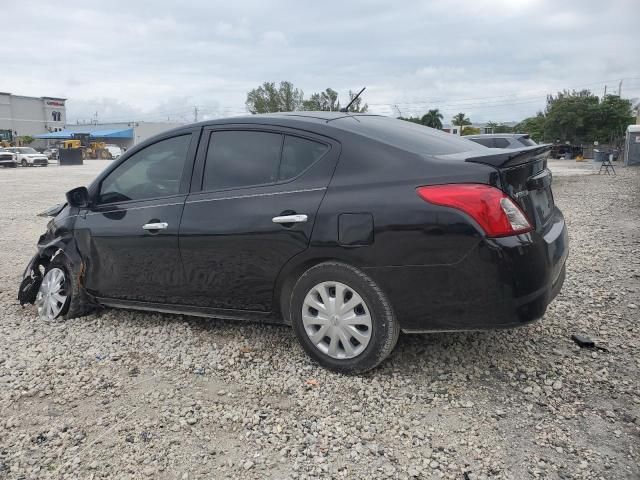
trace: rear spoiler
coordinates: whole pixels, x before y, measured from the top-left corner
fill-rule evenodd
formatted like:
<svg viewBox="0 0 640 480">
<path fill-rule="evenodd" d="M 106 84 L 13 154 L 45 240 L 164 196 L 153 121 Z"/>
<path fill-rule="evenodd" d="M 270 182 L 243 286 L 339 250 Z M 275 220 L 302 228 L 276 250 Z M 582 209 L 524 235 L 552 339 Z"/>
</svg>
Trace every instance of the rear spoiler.
<svg viewBox="0 0 640 480">
<path fill-rule="evenodd" d="M 491 153 L 484 155 L 469 157 L 465 159 L 466 162 L 479 163 L 490 165 L 499 168 L 509 168 L 545 158 L 552 147 L 551 143 L 542 145 L 537 145 L 529 147 L 525 147 L 518 149 L 505 149 L 500 153 L 493 153 L 498 149 L 491 149 Z"/>
</svg>

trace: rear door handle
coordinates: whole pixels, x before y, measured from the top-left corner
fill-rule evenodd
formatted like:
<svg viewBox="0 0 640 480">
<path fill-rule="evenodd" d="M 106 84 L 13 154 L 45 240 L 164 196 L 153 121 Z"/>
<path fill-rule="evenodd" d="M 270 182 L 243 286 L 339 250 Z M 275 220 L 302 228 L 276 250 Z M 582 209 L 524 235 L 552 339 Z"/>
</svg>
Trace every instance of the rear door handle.
<svg viewBox="0 0 640 480">
<path fill-rule="evenodd" d="M 148 223 L 143 225 L 142 227 L 143 229 L 148 231 L 153 230 L 165 230 L 169 227 L 167 222 L 158 222 L 156 223 Z"/>
<path fill-rule="evenodd" d="M 298 223 L 302 223 L 307 222 L 308 218 L 306 214 L 292 214 L 294 215 L 277 216 L 272 218 L 272 222 L 279 224 Z"/>
</svg>

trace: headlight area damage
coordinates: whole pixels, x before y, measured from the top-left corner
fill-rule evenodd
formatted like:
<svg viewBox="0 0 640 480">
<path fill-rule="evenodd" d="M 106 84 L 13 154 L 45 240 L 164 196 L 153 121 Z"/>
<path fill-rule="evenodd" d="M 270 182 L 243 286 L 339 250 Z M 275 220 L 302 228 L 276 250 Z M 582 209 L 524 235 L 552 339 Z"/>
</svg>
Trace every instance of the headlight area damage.
<svg viewBox="0 0 640 480">
<path fill-rule="evenodd" d="M 41 236 L 38 245 L 38 252 L 31 260 L 27 266 L 23 274 L 23 279 L 20 285 L 18 293 L 18 299 L 21 305 L 29 304 L 34 304 L 44 275 L 52 262 L 62 262 L 68 266 L 71 270 L 70 274 L 75 276 L 80 284 L 82 273 L 82 262 L 73 243 L 73 239 L 70 233 L 68 238 L 58 237 L 51 239 L 47 239 L 48 232 Z"/>
<path fill-rule="evenodd" d="M 37 304 L 40 317 L 52 319 L 58 316 L 67 318 L 71 313 L 75 316 L 87 313 L 95 307 L 95 303 L 86 293 L 84 289 L 84 264 L 78 250 L 73 232 L 73 216 L 66 215 L 69 210 L 56 208 L 48 210 L 50 216 L 58 216 L 49 222 L 47 230 L 39 239 L 37 246 L 37 252 L 26 267 L 18 292 L 18 300 L 21 305 L 30 304 Z"/>
</svg>

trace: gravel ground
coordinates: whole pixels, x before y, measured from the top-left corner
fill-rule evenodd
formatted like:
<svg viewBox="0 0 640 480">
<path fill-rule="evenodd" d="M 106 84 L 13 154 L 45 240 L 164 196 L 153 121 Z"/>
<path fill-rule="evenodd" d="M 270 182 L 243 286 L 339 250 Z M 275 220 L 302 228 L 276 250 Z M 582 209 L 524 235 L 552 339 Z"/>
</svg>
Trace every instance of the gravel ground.
<svg viewBox="0 0 640 480">
<path fill-rule="evenodd" d="M 541 321 L 518 330 L 402 336 L 393 355 L 380 368 L 361 377 L 344 377 L 318 368 L 301 352 L 289 327 L 237 323 L 160 314 L 110 310 L 72 321 L 47 323 L 37 319 L 34 307 L 21 309 L 15 299 L 18 280 L 47 221 L 33 214 L 61 200 L 65 190 L 88 182 L 107 162 L 92 161 L 83 166 L 0 170 L 0 436 L 0 478 L 148 478 L 171 479 L 214 478 L 300 478 L 601 479 L 640 479 L 640 342 L 638 331 L 640 296 L 640 169 L 618 168 L 619 176 L 573 175 L 556 177 L 554 192 L 569 224 L 572 250 L 565 287 Z M 569 339 L 572 333 L 586 334 L 604 349 L 581 349 Z"/>
</svg>

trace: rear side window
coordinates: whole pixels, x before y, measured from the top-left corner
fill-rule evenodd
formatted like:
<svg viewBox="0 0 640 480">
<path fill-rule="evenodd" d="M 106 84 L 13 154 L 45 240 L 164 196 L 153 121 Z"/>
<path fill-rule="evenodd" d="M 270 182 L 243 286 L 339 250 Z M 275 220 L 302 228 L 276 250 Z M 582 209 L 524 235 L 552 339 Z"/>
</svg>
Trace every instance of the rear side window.
<svg viewBox="0 0 640 480">
<path fill-rule="evenodd" d="M 314 141 L 293 136 L 285 135 L 279 172 L 279 180 L 286 180 L 297 176 L 322 157 L 329 149 L 327 145 Z"/>
<path fill-rule="evenodd" d="M 509 142 L 507 139 L 501 138 L 495 138 L 493 139 L 494 143 L 494 147 L 497 148 L 506 148 L 509 146 Z"/>
<path fill-rule="evenodd" d="M 277 133 L 246 131 L 219 131 L 211 134 L 208 147 L 203 182 L 203 190 L 210 190 L 266 184 L 275 182 L 278 178 L 278 171 L 282 146 L 282 135 Z"/>
<path fill-rule="evenodd" d="M 521 137 L 517 139 L 520 141 L 519 142 L 526 146 L 532 146 L 537 145 L 535 141 L 528 137 Z"/>
<path fill-rule="evenodd" d="M 493 147 L 493 143 L 491 138 L 472 138 L 474 139 L 470 139 L 473 141 L 484 146 L 491 148 Z"/>
</svg>

